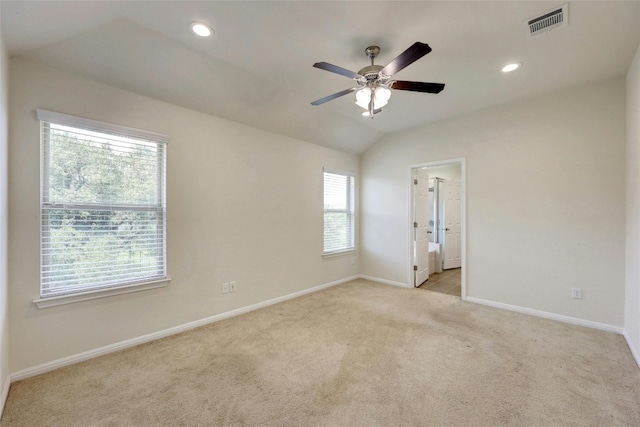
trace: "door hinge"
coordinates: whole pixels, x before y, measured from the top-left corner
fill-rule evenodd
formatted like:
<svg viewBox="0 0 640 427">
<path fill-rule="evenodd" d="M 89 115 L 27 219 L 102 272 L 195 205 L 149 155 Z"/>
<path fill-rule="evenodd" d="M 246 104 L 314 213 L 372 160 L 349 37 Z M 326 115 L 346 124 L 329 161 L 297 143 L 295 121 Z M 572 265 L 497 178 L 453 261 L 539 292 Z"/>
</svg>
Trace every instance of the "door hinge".
<svg viewBox="0 0 640 427">
<path fill-rule="evenodd" d="M 413 183 L 414 181 L 414 185 L 417 185 L 418 183 L 418 179 L 414 179 Z"/>
<path fill-rule="evenodd" d="M 413 227 L 416 228 L 418 227 L 418 223 L 416 222 L 414 222 Z"/>
<path fill-rule="evenodd" d="M 414 271 L 417 271 L 418 270 L 418 266 L 416 265 L 414 265 L 413 268 Z"/>
</svg>

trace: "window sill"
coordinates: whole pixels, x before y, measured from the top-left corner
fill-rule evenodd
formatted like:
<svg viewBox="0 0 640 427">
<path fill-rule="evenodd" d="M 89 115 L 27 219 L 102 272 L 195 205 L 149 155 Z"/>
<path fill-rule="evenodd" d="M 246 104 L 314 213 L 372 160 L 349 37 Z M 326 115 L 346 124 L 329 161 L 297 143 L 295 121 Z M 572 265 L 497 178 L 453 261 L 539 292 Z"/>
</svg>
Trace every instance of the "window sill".
<svg viewBox="0 0 640 427">
<path fill-rule="evenodd" d="M 354 249 L 350 249 L 350 250 L 339 251 L 328 253 L 323 254 L 323 258 L 331 258 L 346 255 L 356 254 L 358 250 Z"/>
<path fill-rule="evenodd" d="M 169 278 L 159 280 L 134 284 L 115 288 L 111 288 L 66 295 L 44 298 L 33 300 L 33 303 L 40 309 L 90 300 L 123 294 L 153 289 L 167 286 L 171 279 Z"/>
</svg>

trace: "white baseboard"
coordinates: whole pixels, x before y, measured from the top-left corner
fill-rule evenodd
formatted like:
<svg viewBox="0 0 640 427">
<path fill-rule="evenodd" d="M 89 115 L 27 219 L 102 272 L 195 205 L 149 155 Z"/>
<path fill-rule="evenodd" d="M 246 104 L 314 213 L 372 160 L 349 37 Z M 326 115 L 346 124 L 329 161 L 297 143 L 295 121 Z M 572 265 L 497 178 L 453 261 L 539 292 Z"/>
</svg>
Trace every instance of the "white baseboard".
<svg viewBox="0 0 640 427">
<path fill-rule="evenodd" d="M 384 284 L 396 286 L 406 288 L 412 288 L 412 286 L 409 286 L 405 283 L 393 281 L 388 280 L 370 276 L 364 275 L 359 275 L 358 278 L 372 281 Z"/>
<path fill-rule="evenodd" d="M 3 385 L 0 397 L 0 418 L 1 420 L 2 416 L 8 396 L 9 391 L 10 389 L 11 381 L 11 377 L 9 374 L 5 379 L 4 385 Z"/>
<path fill-rule="evenodd" d="M 105 346 L 45 363 L 10 374 L 10 379 L 7 383 L 6 388 L 8 393 L 8 385 L 12 382 L 21 380 L 94 358 L 149 342 L 172 335 L 193 329 L 246 313 L 308 294 L 315 292 L 350 281 L 357 279 L 358 275 L 314 287 L 265 301 L 198 320 L 127 340 Z"/>
<path fill-rule="evenodd" d="M 631 338 L 628 334 L 626 330 L 623 330 L 623 335 L 632 354 L 639 368 L 640 368 L 640 348 L 635 345 L 637 344 L 633 342 Z"/>
<path fill-rule="evenodd" d="M 471 297 L 467 297 L 465 301 L 474 303 L 521 313 L 549 319 L 571 324 L 577 325 L 619 334 L 623 334 L 624 331 L 622 327 L 587 320 L 538 310 L 487 300 Z"/>
<path fill-rule="evenodd" d="M 0 397 L 0 418 L 6 401 L 11 383 L 94 358 L 149 342 L 203 326 L 305 295 L 360 278 L 384 284 L 407 288 L 407 284 L 364 275 L 357 275 L 279 297 L 184 324 L 84 352 L 48 362 L 10 374 L 5 381 Z M 640 368 L 640 352 L 623 328 L 611 325 L 531 309 L 467 296 L 467 301 L 493 307 L 536 316 L 620 334 L 624 336 L 635 359 Z"/>
</svg>

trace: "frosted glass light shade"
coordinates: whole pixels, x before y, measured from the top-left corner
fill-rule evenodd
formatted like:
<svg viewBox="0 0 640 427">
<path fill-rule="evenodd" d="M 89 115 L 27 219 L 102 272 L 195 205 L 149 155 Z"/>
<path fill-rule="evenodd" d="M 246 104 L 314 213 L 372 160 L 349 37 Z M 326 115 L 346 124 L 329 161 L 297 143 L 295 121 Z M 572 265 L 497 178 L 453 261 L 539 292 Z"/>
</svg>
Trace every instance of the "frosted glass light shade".
<svg viewBox="0 0 640 427">
<path fill-rule="evenodd" d="M 367 87 L 361 89 L 356 92 L 356 101 L 355 103 L 359 106 L 364 109 L 368 109 L 371 97 L 371 90 Z"/>
<path fill-rule="evenodd" d="M 391 90 L 385 87 L 380 86 L 375 89 L 374 109 L 378 109 L 384 107 L 388 102 L 390 98 L 391 94 Z"/>
<path fill-rule="evenodd" d="M 373 93 L 374 99 L 374 104 L 373 108 L 378 109 L 384 107 L 388 102 L 390 98 L 391 94 L 391 90 L 382 86 L 378 86 Z M 361 89 L 356 92 L 356 104 L 362 108 L 368 111 L 372 93 L 370 87 L 366 87 Z"/>
</svg>

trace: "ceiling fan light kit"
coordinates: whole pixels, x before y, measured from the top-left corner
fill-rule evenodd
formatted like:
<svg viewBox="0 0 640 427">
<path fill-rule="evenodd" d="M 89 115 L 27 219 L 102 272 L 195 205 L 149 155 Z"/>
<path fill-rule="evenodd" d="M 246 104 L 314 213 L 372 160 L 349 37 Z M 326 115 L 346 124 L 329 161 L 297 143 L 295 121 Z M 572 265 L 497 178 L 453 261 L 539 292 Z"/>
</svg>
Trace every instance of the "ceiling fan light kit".
<svg viewBox="0 0 640 427">
<path fill-rule="evenodd" d="M 371 87 L 366 87 L 359 89 L 356 93 L 356 104 L 362 108 L 368 111 L 369 109 L 369 104 L 371 103 L 371 99 L 373 96 L 373 106 L 374 110 L 379 109 L 385 106 L 388 102 L 390 98 L 391 94 L 391 90 L 386 87 L 378 86 L 372 91 Z"/>
<path fill-rule="evenodd" d="M 362 115 L 372 117 L 380 111 L 389 102 L 391 95 L 391 89 L 428 93 L 438 93 L 443 90 L 445 85 L 441 83 L 432 83 L 392 80 L 391 77 L 396 73 L 416 61 L 430 52 L 431 48 L 426 43 L 416 42 L 410 47 L 385 66 L 374 65 L 374 59 L 380 52 L 380 48 L 376 46 L 370 46 L 364 51 L 371 61 L 371 65 L 364 67 L 356 73 L 352 71 L 324 62 L 314 63 L 314 67 L 352 78 L 356 82 L 357 87 L 344 90 L 312 102 L 311 105 L 319 105 L 355 91 L 356 104 L 366 110 Z"/>
</svg>

